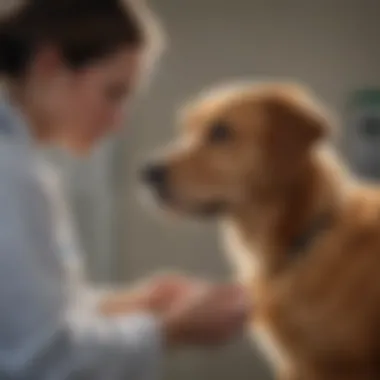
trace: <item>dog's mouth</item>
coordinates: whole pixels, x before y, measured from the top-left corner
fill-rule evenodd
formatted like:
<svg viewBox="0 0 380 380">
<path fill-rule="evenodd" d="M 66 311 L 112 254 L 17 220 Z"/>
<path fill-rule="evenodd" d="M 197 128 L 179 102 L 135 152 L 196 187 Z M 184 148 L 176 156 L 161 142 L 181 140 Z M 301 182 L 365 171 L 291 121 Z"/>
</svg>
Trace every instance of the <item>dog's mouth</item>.
<svg viewBox="0 0 380 380">
<path fill-rule="evenodd" d="M 217 217 L 227 212 L 228 207 L 226 203 L 221 201 L 209 201 L 207 202 L 202 202 L 192 207 L 192 214 L 196 215 L 197 216 L 210 218 L 213 217 Z"/>
<path fill-rule="evenodd" d="M 213 218 L 218 217 L 224 214 L 228 211 L 228 203 L 220 200 L 198 201 L 192 201 L 184 200 L 180 199 L 170 192 L 169 188 L 156 188 L 151 190 L 154 199 L 157 204 L 165 209 L 172 211 L 176 213 L 190 216 L 194 217 L 209 218 Z"/>
</svg>

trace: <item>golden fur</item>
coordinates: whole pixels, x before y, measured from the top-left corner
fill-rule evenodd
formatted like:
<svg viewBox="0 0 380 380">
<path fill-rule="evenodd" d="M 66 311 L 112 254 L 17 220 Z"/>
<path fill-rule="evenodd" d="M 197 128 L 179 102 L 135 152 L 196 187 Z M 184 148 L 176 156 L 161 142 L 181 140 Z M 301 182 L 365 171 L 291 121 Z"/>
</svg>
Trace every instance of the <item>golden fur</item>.
<svg viewBox="0 0 380 380">
<path fill-rule="evenodd" d="M 251 328 L 271 361 L 278 378 L 293 380 L 335 380 L 379 379 L 380 374 L 380 192 L 376 189 L 356 182 L 326 145 L 332 125 L 325 111 L 308 91 L 301 86 L 290 83 L 263 83 L 215 90 L 196 99 L 184 108 L 180 119 L 181 131 L 179 140 L 163 159 L 169 169 L 170 207 L 185 213 L 196 213 L 209 203 L 216 202 L 224 206 L 217 215 L 229 247 L 229 254 L 239 279 L 249 288 L 255 305 Z M 292 255 L 292 242 L 309 228 L 310 224 L 324 212 L 329 214 L 330 222 L 326 231 L 319 231 L 298 255 Z M 216 141 L 210 140 L 210 132 L 220 124 L 231 134 Z"/>
</svg>

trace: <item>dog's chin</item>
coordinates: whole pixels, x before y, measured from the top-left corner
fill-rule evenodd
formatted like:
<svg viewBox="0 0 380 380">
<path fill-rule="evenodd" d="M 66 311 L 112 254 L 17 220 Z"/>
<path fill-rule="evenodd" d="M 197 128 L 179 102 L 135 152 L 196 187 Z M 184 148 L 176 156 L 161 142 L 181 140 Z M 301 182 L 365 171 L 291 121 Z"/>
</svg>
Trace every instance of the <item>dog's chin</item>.
<svg viewBox="0 0 380 380">
<path fill-rule="evenodd" d="M 162 208 L 163 208 L 170 212 L 186 217 L 207 219 L 211 219 L 220 217 L 228 211 L 228 206 L 225 202 L 219 201 L 195 202 L 185 202 L 177 200 L 173 198 L 167 198 L 163 199 L 161 198 L 159 202 Z"/>
<path fill-rule="evenodd" d="M 190 209 L 190 213 L 197 217 L 206 218 L 217 218 L 222 216 L 226 213 L 228 212 L 228 207 L 227 203 L 220 201 L 207 201 L 209 202 L 204 202 L 196 204 L 189 208 Z"/>
</svg>

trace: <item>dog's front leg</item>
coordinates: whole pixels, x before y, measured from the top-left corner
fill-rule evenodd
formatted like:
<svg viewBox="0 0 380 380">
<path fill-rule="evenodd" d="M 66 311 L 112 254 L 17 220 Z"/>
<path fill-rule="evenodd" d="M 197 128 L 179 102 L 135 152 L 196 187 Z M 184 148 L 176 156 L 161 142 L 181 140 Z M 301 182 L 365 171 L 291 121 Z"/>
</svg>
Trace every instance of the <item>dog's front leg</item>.
<svg viewBox="0 0 380 380">
<path fill-rule="evenodd" d="M 299 371 L 295 370 L 291 370 L 283 371 L 285 370 L 281 371 L 280 371 L 276 377 L 277 380 L 310 380 L 312 379 L 307 376 L 302 374 Z"/>
</svg>

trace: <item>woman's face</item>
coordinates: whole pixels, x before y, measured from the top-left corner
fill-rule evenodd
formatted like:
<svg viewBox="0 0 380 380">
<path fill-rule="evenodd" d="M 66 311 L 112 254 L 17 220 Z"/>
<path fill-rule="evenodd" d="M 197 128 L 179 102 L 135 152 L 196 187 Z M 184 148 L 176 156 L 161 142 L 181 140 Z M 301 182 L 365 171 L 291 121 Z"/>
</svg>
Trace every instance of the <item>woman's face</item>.
<svg viewBox="0 0 380 380">
<path fill-rule="evenodd" d="M 105 137 L 120 128 L 125 123 L 126 109 L 129 98 L 135 86 L 141 60 L 141 53 L 135 50 L 125 49 L 107 58 L 79 70 L 69 70 L 62 64 L 54 64 L 50 71 L 45 68 L 41 82 L 43 106 L 49 131 L 49 140 L 77 152 L 87 152 L 98 142 Z"/>
</svg>

